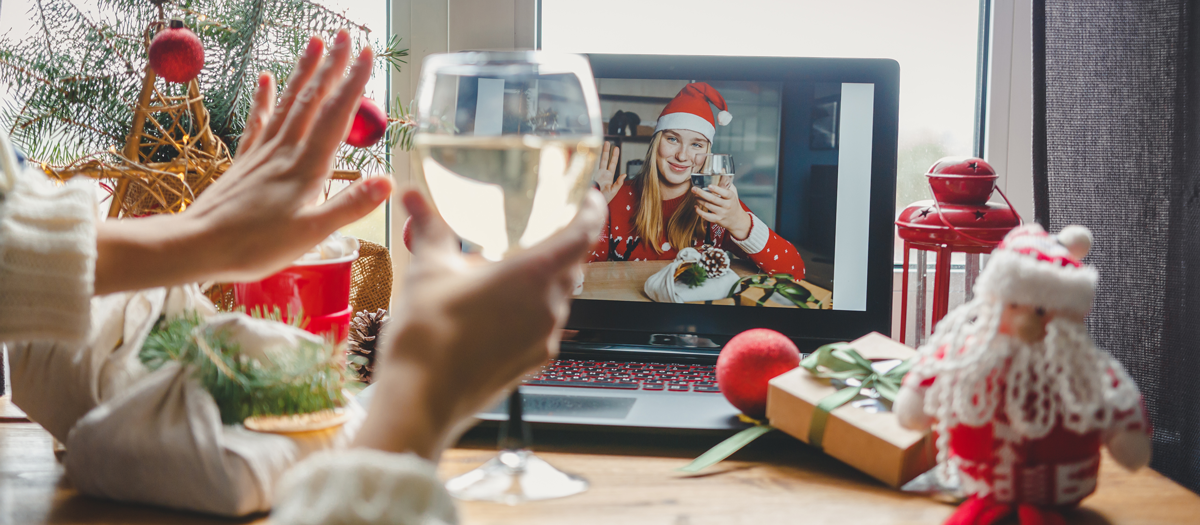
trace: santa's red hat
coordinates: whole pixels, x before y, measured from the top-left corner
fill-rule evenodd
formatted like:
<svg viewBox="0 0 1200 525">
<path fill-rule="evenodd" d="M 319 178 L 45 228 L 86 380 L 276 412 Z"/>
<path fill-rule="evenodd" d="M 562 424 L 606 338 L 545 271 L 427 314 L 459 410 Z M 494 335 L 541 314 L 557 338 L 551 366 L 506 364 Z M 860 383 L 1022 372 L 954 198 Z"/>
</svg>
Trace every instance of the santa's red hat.
<svg viewBox="0 0 1200 525">
<path fill-rule="evenodd" d="M 732 115 L 728 112 L 726 103 L 719 91 L 703 81 L 687 84 L 667 105 L 658 119 L 655 131 L 684 129 L 703 134 L 710 142 L 713 140 L 717 124 L 724 126 L 732 120 Z M 719 110 L 715 120 L 709 103 Z"/>
<path fill-rule="evenodd" d="M 1057 235 L 1049 235 L 1037 223 L 1019 227 L 1010 232 L 990 257 L 975 287 L 975 294 L 994 297 L 1007 303 L 1040 307 L 1050 310 L 1065 311 L 1086 314 L 1092 306 L 1098 278 L 1097 270 L 1080 262 L 1090 249 L 1092 242 L 1091 232 L 1083 226 L 1067 226 Z"/>
</svg>

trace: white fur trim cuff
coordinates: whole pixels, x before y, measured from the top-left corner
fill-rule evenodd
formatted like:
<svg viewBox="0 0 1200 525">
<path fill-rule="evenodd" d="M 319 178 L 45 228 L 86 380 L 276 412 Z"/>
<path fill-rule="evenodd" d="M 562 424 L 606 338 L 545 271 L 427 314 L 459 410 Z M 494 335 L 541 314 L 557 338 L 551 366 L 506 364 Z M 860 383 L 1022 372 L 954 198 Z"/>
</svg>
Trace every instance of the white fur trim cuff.
<svg viewBox="0 0 1200 525">
<path fill-rule="evenodd" d="M 731 235 L 732 240 L 747 254 L 754 254 L 764 250 L 770 237 L 770 232 L 766 225 L 754 214 L 748 212 L 752 221 L 751 231 L 745 240 L 739 240 Z"/>
<path fill-rule="evenodd" d="M 437 476 L 435 464 L 411 454 L 398 454 L 360 448 L 315 454 L 292 468 L 280 482 L 271 521 L 278 524 L 377 523 L 436 525 L 458 523 L 453 501 Z"/>
<path fill-rule="evenodd" d="M 656 125 L 655 132 L 666 130 L 680 129 L 693 131 L 702 134 L 711 142 L 715 133 L 715 126 L 709 121 L 700 116 L 691 113 L 681 112 L 677 112 L 661 116 L 658 120 Z"/>
<path fill-rule="evenodd" d="M 1006 250 L 999 250 L 992 254 L 974 289 L 977 295 L 991 295 L 1005 302 L 1042 307 L 1051 310 L 1062 310 L 1086 314 L 1093 304 L 1098 276 L 1097 270 L 1089 266 L 1077 267 L 1071 266 L 1063 267 L 1025 255 Z"/>
</svg>

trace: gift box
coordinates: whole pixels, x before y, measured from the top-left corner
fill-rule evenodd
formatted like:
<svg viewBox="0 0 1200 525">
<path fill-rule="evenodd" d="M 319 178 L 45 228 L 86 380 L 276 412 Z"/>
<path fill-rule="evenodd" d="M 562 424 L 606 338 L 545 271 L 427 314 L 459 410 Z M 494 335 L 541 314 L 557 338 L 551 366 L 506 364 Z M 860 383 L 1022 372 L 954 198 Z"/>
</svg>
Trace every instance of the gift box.
<svg viewBox="0 0 1200 525">
<path fill-rule="evenodd" d="M 887 369 L 916 355 L 914 350 L 878 333 L 871 333 L 853 342 L 823 347 L 803 362 L 801 367 L 776 377 L 769 382 L 767 416 L 771 425 L 806 443 L 816 446 L 831 456 L 895 488 L 934 467 L 937 461 L 934 440 L 929 431 L 914 431 L 901 426 L 895 414 L 891 412 L 888 397 L 894 398 L 906 365 L 895 368 L 889 375 Z M 862 393 L 860 384 L 876 391 Z"/>
</svg>

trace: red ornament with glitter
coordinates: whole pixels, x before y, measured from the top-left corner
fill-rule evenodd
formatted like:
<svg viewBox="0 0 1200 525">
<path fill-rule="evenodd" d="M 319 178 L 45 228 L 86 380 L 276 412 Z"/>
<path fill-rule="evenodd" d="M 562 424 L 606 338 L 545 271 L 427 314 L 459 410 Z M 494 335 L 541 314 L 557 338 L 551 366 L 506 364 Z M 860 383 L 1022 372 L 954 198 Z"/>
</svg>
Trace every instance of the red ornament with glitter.
<svg viewBox="0 0 1200 525">
<path fill-rule="evenodd" d="M 375 145 L 385 134 L 388 122 L 386 114 L 370 99 L 364 96 L 361 100 L 359 108 L 354 118 L 350 131 L 345 140 L 346 144 L 359 148 L 366 148 Z"/>
<path fill-rule="evenodd" d="M 184 26 L 182 20 L 172 19 L 168 26 L 156 34 L 149 47 L 149 63 L 156 75 L 169 82 L 178 83 L 186 83 L 196 78 L 203 68 L 205 63 L 203 46 L 196 34 Z"/>
<path fill-rule="evenodd" d="M 731 404 L 748 416 L 760 419 L 765 418 L 768 387 L 768 382 L 773 378 L 799 366 L 800 352 L 794 343 L 781 333 L 767 329 L 753 329 L 738 334 L 723 347 L 717 361 L 716 372 L 719 388 Z"/>
</svg>

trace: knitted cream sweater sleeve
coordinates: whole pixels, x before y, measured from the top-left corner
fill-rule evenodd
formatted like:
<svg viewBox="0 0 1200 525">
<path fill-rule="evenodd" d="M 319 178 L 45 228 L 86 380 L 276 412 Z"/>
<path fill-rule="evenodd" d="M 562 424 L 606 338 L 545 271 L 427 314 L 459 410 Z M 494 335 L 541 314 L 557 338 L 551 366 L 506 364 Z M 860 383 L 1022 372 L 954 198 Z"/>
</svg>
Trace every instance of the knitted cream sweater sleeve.
<svg viewBox="0 0 1200 525">
<path fill-rule="evenodd" d="M 446 525 L 458 523 L 457 515 L 451 498 L 437 477 L 434 464 L 415 455 L 390 453 L 371 449 L 355 448 L 346 450 L 317 453 L 299 463 L 286 473 L 279 483 L 271 522 L 283 525 L 389 524 L 402 525 Z"/>
<path fill-rule="evenodd" d="M 94 189 L 84 181 L 76 181 L 63 185 L 55 185 L 39 170 L 18 159 L 5 134 L 0 130 L 0 341 L 50 340 L 64 343 L 83 342 L 90 328 L 90 299 L 92 295 L 96 253 L 96 203 Z"/>
</svg>

